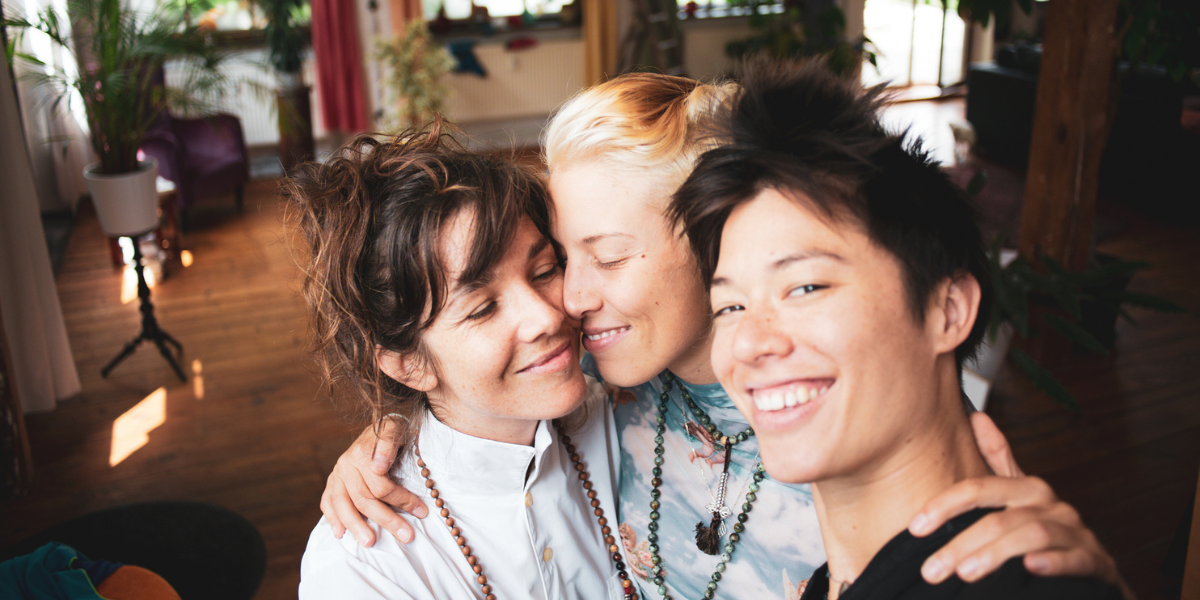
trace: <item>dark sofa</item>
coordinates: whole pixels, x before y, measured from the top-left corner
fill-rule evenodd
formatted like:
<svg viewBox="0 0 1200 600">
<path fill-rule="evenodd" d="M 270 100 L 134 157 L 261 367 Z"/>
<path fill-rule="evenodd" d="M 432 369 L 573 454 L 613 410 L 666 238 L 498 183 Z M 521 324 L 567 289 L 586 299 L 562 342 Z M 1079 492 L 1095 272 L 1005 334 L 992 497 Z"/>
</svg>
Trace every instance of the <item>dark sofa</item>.
<svg viewBox="0 0 1200 600">
<path fill-rule="evenodd" d="M 1187 176 L 1178 170 L 1181 157 L 1194 155 L 1196 148 L 1195 136 L 1185 134 L 1181 125 L 1184 87 L 1174 82 L 1162 70 L 1147 66 L 1133 71 L 1126 65 L 1119 66 L 1120 98 L 1101 166 L 1102 191 L 1123 196 L 1143 188 L 1148 180 L 1175 189 L 1186 183 L 1179 179 Z M 1039 45 L 1019 44 L 999 48 L 994 63 L 979 63 L 971 65 L 968 72 L 967 119 L 975 129 L 976 151 L 994 161 L 1022 169 L 1027 164 L 1035 110 L 1041 52 Z"/>
</svg>

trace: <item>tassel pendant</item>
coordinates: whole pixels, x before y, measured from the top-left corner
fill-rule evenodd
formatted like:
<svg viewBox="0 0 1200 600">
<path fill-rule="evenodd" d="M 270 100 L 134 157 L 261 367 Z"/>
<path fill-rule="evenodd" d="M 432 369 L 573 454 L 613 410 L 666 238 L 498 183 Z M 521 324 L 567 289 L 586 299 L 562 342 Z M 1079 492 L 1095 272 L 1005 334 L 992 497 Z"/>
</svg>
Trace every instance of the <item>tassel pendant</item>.
<svg viewBox="0 0 1200 600">
<path fill-rule="evenodd" d="M 703 521 L 697 523 L 695 530 L 695 537 L 698 549 L 706 554 L 711 555 L 715 555 L 718 553 L 720 538 L 719 530 L 722 524 L 722 518 L 719 513 L 714 513 L 710 524 L 706 527 Z"/>
<path fill-rule="evenodd" d="M 724 468 L 719 481 L 717 496 L 712 503 L 704 507 L 713 515 L 710 524 L 706 526 L 703 521 L 698 522 L 695 528 L 695 537 L 698 549 L 709 555 L 716 555 L 720 546 L 720 540 L 724 532 L 723 519 L 732 515 L 732 511 L 725 505 L 729 466 L 731 461 L 732 445 L 723 439 L 726 443 L 725 448 Z"/>
</svg>

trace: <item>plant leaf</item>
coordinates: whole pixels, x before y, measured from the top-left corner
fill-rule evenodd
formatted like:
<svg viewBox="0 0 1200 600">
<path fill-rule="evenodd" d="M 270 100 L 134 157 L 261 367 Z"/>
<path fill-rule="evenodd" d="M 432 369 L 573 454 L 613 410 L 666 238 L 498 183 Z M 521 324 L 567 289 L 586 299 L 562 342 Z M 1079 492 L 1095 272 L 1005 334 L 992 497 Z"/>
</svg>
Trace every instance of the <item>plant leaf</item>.
<svg viewBox="0 0 1200 600">
<path fill-rule="evenodd" d="M 1116 304 L 1126 304 L 1161 312 L 1168 312 L 1181 313 L 1188 312 L 1184 308 L 1165 299 L 1154 295 L 1135 292 L 1122 291 L 1105 293 L 1100 296 L 1100 300 Z"/>
<path fill-rule="evenodd" d="M 1108 350 L 1103 344 L 1076 322 L 1047 313 L 1044 318 L 1049 325 L 1073 343 L 1091 352 L 1098 354 L 1107 354 Z"/>
<path fill-rule="evenodd" d="M 1047 370 L 1029 355 L 1017 348 L 1010 348 L 1010 357 L 1015 365 L 1040 389 L 1061 405 L 1071 410 L 1077 411 L 1081 410 L 1079 405 L 1069 391 Z"/>
<path fill-rule="evenodd" d="M 974 199 L 982 190 L 988 180 L 988 175 L 986 169 L 978 168 L 968 183 L 965 189 L 965 193 L 968 199 Z"/>
<path fill-rule="evenodd" d="M 1088 269 L 1084 272 L 1081 283 L 1083 287 L 1092 289 L 1105 286 L 1119 280 L 1124 276 L 1153 266 L 1149 263 L 1140 261 L 1119 261 Z"/>
</svg>

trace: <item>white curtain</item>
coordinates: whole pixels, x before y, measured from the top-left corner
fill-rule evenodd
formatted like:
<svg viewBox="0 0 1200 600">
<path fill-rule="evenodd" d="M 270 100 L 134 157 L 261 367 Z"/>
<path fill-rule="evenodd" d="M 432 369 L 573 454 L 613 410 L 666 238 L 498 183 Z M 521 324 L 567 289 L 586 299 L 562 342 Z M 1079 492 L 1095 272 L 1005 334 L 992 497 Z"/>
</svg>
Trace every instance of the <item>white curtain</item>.
<svg viewBox="0 0 1200 600">
<path fill-rule="evenodd" d="M 4 314 L 5 333 L 14 371 L 11 375 L 25 413 L 54 409 L 56 401 L 79 393 L 81 387 L 69 345 L 43 231 L 35 182 L 11 80 L 8 69 L 0 66 L 0 181 L 4 182 L 0 195 L 0 310 Z"/>
<path fill-rule="evenodd" d="M 56 96 L 51 90 L 33 85 L 22 76 L 32 67 L 18 60 L 15 66 L 22 122 L 26 133 L 25 143 L 29 153 L 40 211 L 45 212 L 66 210 L 75 211 L 80 196 L 86 192 L 86 182 L 82 174 L 85 166 L 94 160 L 88 139 L 87 126 L 81 100 L 76 93 L 68 103 L 65 99 L 55 111 L 51 109 Z M 19 50 L 35 56 L 47 64 L 46 71 L 56 68 L 64 69 L 68 73 L 74 73 L 77 66 L 71 54 L 60 47 L 55 47 L 45 35 L 30 31 L 25 35 Z M 66 15 L 66 0 L 25 0 L 19 4 L 26 15 L 32 15 L 49 6 L 54 6 L 62 14 Z"/>
</svg>

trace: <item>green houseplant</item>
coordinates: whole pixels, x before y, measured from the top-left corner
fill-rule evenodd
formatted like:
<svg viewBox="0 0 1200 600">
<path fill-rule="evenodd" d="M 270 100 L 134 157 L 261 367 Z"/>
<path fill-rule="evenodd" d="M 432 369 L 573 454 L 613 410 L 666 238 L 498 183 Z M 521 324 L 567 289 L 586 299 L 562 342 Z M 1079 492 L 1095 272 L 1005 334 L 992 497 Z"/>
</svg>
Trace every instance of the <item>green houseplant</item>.
<svg viewBox="0 0 1200 600">
<path fill-rule="evenodd" d="M 163 10 L 141 15 L 120 0 L 72 0 L 65 15 L 51 7 L 32 15 L 5 15 L 5 28 L 16 33 L 7 46 L 9 60 L 20 60 L 32 67 L 28 77 L 51 90 L 51 108 L 64 107 L 81 100 L 91 134 L 91 144 L 99 161 L 84 170 L 104 230 L 112 235 L 142 233 L 157 225 L 156 169 L 152 161 L 139 162 L 137 155 L 144 136 L 169 106 L 202 112 L 226 83 L 219 67 L 223 56 L 214 49 L 199 29 L 182 24 L 182 15 Z M 44 34 L 51 42 L 74 57 L 78 70 L 49 65 L 35 56 L 16 51 L 22 35 L 32 32 Z M 163 66 L 168 59 L 180 60 L 186 81 L 180 89 L 166 87 L 161 76 Z"/>
<path fill-rule="evenodd" d="M 760 10 L 760 6 L 770 6 L 773 2 L 761 0 L 731 0 L 731 6 L 749 9 L 749 26 L 757 32 L 750 37 L 729 42 L 724 50 L 731 59 L 744 59 L 757 55 L 764 55 L 777 59 L 797 59 L 820 56 L 824 57 L 830 69 L 844 77 L 854 77 L 863 59 L 876 66 L 877 57 L 870 40 L 864 36 L 854 41 L 845 39 L 846 21 L 845 14 L 834 2 L 826 0 L 786 0 L 780 13 Z"/>
<path fill-rule="evenodd" d="M 423 20 L 415 20 L 408 25 L 404 32 L 389 42 L 381 42 L 377 49 L 377 58 L 385 64 L 389 71 L 385 81 L 393 96 L 392 100 L 398 107 L 399 117 L 394 113 L 388 117 L 392 128 L 418 127 L 441 111 L 444 103 L 449 94 L 449 88 L 442 79 L 455 66 L 455 60 L 445 48 L 431 42 L 431 33 Z"/>
<path fill-rule="evenodd" d="M 1009 347 L 1010 338 L 1027 340 L 1036 336 L 1039 330 L 1053 330 L 1069 341 L 1076 350 L 1105 355 L 1114 341 L 1113 327 L 1117 316 L 1134 322 L 1126 307 L 1134 307 L 1169 312 L 1184 312 L 1182 308 L 1157 296 L 1127 291 L 1125 287 L 1137 271 L 1151 267 L 1148 263 L 1101 257 L 1094 260 L 1081 272 L 1070 271 L 1049 257 L 1043 256 L 1039 259 L 1045 268 L 1039 268 L 1013 251 L 1003 251 L 997 238 L 989 251 L 989 275 L 992 291 L 992 302 L 984 353 L 993 348 L 998 355 L 992 359 L 982 356 L 967 368 L 977 368 L 982 363 L 991 362 L 994 366 L 982 368 L 993 373 L 980 373 L 989 381 L 1007 353 L 1013 364 L 1040 389 L 1064 407 L 1076 410 L 1080 408 L 1074 397 L 1048 369 L 1019 347 Z M 974 198 L 986 183 L 986 173 L 979 169 L 966 188 L 968 198 Z"/>
<path fill-rule="evenodd" d="M 311 88 L 305 84 L 302 71 L 305 51 L 309 43 L 306 25 L 311 19 L 310 6 L 307 0 L 256 0 L 258 6 L 263 9 L 266 23 L 264 27 L 267 61 L 278 77 L 276 92 L 278 122 L 280 134 L 279 151 L 284 168 L 288 169 L 315 156 L 310 94 Z"/>
</svg>

